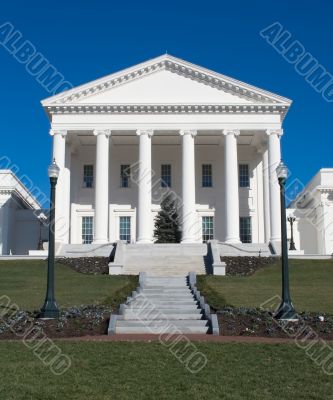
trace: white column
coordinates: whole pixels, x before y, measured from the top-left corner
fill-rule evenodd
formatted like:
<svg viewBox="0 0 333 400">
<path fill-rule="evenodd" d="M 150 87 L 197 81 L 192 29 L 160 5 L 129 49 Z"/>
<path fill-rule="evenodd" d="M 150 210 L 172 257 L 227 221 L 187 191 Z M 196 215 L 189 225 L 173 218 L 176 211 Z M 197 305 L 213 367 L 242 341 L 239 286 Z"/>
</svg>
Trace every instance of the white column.
<svg viewBox="0 0 333 400">
<path fill-rule="evenodd" d="M 269 198 L 270 206 L 270 230 L 271 234 L 270 241 L 272 242 L 277 241 L 281 241 L 281 220 L 280 197 L 280 190 L 276 172 L 276 169 L 279 163 L 281 158 L 280 142 L 280 138 L 284 132 L 280 129 L 275 130 L 267 130 L 266 132 L 268 136 L 268 156 L 269 168 L 268 166 L 269 174 L 269 190 L 270 194 Z"/>
<path fill-rule="evenodd" d="M 66 142 L 67 130 L 55 130 L 51 129 L 50 133 L 53 137 L 53 158 L 60 169 L 56 189 L 55 212 L 55 242 L 64 244 L 69 242 L 69 211 L 70 203 L 69 205 L 70 181 L 68 172 L 65 167 L 66 151 Z"/>
<path fill-rule="evenodd" d="M 108 243 L 108 213 L 109 203 L 108 199 L 109 191 L 109 138 L 111 133 L 110 130 L 94 130 L 94 134 L 97 138 L 96 143 L 96 158 L 95 201 L 94 226 L 94 243 L 97 244 Z"/>
<path fill-rule="evenodd" d="M 180 134 L 182 137 L 182 210 L 182 243 L 192 243 L 196 242 L 196 233 L 197 229 L 195 203 L 195 144 L 194 139 L 197 133 L 197 130 L 181 130 Z"/>
<path fill-rule="evenodd" d="M 269 187 L 269 170 L 268 149 L 264 147 L 262 149 L 263 171 L 263 194 L 264 216 L 264 220 L 265 242 L 269 243 L 271 235 L 270 228 L 270 210 Z"/>
<path fill-rule="evenodd" d="M 151 190 L 152 173 L 151 162 L 151 138 L 153 135 L 153 130 L 137 130 L 137 134 L 139 137 L 139 163 L 138 186 L 138 201 L 137 224 L 137 243 L 152 243 L 152 218 L 151 207 L 152 209 Z"/>
<path fill-rule="evenodd" d="M 239 130 L 222 130 L 225 137 L 224 148 L 224 176 L 225 186 L 224 190 L 225 196 L 225 219 L 226 233 L 225 242 L 230 243 L 240 243 L 239 228 L 239 187 L 238 168 L 237 145 L 237 138 L 239 134 Z"/>
<path fill-rule="evenodd" d="M 65 148 L 65 156 L 64 179 L 64 183 L 65 187 L 63 203 L 64 205 L 64 216 L 66 221 L 68 221 L 68 227 L 65 238 L 65 243 L 70 243 L 71 219 L 71 153 L 72 149 L 70 143 L 66 143 Z"/>
</svg>

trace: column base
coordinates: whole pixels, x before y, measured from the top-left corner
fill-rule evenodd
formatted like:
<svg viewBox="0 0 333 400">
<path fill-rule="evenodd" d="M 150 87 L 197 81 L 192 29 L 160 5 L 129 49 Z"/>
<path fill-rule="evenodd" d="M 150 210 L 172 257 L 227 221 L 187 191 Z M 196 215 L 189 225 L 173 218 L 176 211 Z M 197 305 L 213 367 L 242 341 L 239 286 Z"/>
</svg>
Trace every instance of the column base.
<svg viewBox="0 0 333 400">
<path fill-rule="evenodd" d="M 190 244 L 199 243 L 197 240 L 189 238 L 181 240 L 181 244 Z"/>
<path fill-rule="evenodd" d="M 235 238 L 228 238 L 230 239 L 226 239 L 224 242 L 224 243 L 229 244 L 241 244 L 243 243 L 239 240 L 241 239 Z"/>
<path fill-rule="evenodd" d="M 93 241 L 92 244 L 106 244 L 110 242 L 106 239 L 97 239 Z"/>
<path fill-rule="evenodd" d="M 153 241 L 148 239 L 138 239 L 136 242 L 136 244 L 153 244 Z"/>
</svg>

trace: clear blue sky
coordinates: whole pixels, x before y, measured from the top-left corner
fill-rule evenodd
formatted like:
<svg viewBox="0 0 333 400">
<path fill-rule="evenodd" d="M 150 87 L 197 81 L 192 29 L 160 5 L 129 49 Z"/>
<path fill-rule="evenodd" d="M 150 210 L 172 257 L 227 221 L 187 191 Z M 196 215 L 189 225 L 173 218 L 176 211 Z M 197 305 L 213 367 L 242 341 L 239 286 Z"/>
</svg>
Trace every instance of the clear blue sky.
<svg viewBox="0 0 333 400">
<path fill-rule="evenodd" d="M 333 130 L 332 125 L 333 103 L 328 103 L 259 35 L 259 31 L 277 20 L 333 75 L 332 39 L 333 35 L 332 2 L 322 0 L 312 1 L 255 1 L 241 0 L 223 1 L 171 0 L 167 1 L 59 0 L 55 2 L 10 0 L 1 3 L 0 24 L 9 21 L 75 86 L 167 52 L 171 54 L 289 98 L 294 102 L 284 123 L 283 156 L 293 175 L 305 183 L 322 167 L 333 167 Z M 20 167 L 20 174 L 27 174 L 35 185 L 48 193 L 47 167 L 50 161 L 51 139 L 48 133 L 49 123 L 39 102 L 50 95 L 25 71 L 25 66 L 18 62 L 0 45 L 1 84 L 0 133 L 0 156 L 6 155 Z"/>
</svg>

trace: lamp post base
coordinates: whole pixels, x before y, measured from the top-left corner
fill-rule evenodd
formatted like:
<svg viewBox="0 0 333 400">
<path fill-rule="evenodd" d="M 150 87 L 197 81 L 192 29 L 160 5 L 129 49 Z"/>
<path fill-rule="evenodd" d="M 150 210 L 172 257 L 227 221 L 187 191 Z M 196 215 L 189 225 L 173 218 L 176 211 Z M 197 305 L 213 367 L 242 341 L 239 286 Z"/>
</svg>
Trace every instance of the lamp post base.
<svg viewBox="0 0 333 400">
<path fill-rule="evenodd" d="M 60 313 L 57 305 L 56 302 L 52 301 L 49 301 L 45 302 L 38 316 L 39 319 L 55 319 L 59 318 Z"/>
<path fill-rule="evenodd" d="M 277 311 L 275 312 L 274 317 L 275 319 L 282 320 L 294 321 L 298 321 L 298 317 L 294 308 L 291 302 L 288 302 L 282 301 Z"/>
</svg>

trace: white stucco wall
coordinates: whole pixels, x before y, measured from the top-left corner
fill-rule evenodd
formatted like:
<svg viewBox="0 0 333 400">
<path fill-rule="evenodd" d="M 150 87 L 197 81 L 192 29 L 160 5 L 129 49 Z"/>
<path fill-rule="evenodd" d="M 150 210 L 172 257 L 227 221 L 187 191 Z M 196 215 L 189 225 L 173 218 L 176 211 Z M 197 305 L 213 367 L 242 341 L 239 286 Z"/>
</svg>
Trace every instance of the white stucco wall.
<svg viewBox="0 0 333 400">
<path fill-rule="evenodd" d="M 302 192 L 293 202 L 291 206 L 292 212 L 297 219 L 296 224 L 296 233 L 298 241 L 296 248 L 304 250 L 305 254 L 324 254 L 329 255 L 333 253 L 333 169 L 329 168 L 319 170 Z"/>
</svg>

